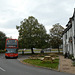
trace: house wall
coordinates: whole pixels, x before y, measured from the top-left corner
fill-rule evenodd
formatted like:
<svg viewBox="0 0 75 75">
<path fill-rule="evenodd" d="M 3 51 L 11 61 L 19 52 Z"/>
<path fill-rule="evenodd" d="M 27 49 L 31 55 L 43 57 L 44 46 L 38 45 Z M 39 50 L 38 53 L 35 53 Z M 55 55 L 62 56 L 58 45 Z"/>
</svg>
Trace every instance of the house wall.
<svg viewBox="0 0 75 75">
<path fill-rule="evenodd" d="M 69 42 L 69 38 L 72 37 L 73 31 L 72 33 L 72 28 L 70 28 L 65 34 L 64 32 L 63 39 L 63 54 L 68 53 L 73 54 L 73 43 Z"/>
<path fill-rule="evenodd" d="M 64 32 L 63 39 L 63 54 L 65 54 L 66 48 L 65 50 L 66 46 L 65 48 L 66 44 L 65 37 L 66 34 Z"/>
<path fill-rule="evenodd" d="M 67 41 L 68 39 L 67 43 L 68 41 L 68 48 L 67 53 L 72 54 L 73 54 L 73 48 L 72 44 L 69 40 L 72 36 L 73 32 L 72 31 L 72 26 L 67 32 L 67 37 L 68 35 Z"/>
<path fill-rule="evenodd" d="M 74 20 L 72 20 L 72 30 L 73 34 L 72 34 L 73 46 L 73 54 L 75 58 L 75 52 L 74 51 L 75 47 L 74 40 Z"/>
<path fill-rule="evenodd" d="M 64 32 L 64 34 L 63 34 L 63 54 L 68 53 L 71 55 L 72 54 L 74 57 L 75 58 L 75 9 L 74 9 L 74 13 L 72 18 L 70 18 L 70 21 L 68 22 L 67 27 L 65 30 L 67 30 Z M 72 26 L 69 28 L 69 26 Z M 72 39 L 72 42 L 70 40 Z M 72 24 L 71 24 L 72 21 Z M 67 35 L 67 38 L 66 38 Z M 72 38 L 70 39 L 70 38 Z M 67 28 L 68 28 L 68 29 Z"/>
<path fill-rule="evenodd" d="M 74 14 L 74 23 L 73 21 L 74 29 L 74 38 L 75 36 L 75 11 Z M 74 43 L 73 51 L 74 55 L 74 59 L 75 57 L 75 39 L 72 40 L 74 40 L 73 44 Z M 74 8 L 74 10 L 75 10 L 75 9 Z"/>
</svg>

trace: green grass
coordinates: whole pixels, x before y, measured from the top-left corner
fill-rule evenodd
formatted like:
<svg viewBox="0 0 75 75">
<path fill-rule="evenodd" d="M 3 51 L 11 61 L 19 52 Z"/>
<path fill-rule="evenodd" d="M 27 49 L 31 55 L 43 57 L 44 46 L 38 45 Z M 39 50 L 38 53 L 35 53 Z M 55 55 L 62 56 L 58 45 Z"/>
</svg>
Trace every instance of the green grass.
<svg viewBox="0 0 75 75">
<path fill-rule="evenodd" d="M 31 52 L 31 50 L 28 50 L 28 49 L 23 52 Z M 35 50 L 34 48 L 34 51 L 42 51 L 39 49 Z M 18 50 L 18 52 L 22 52 L 22 50 Z"/>
<path fill-rule="evenodd" d="M 51 49 L 51 51 L 57 51 L 59 50 L 57 49 Z M 63 49 L 58 49 L 61 51 L 63 51 Z"/>
<path fill-rule="evenodd" d="M 39 56 L 43 55 L 45 56 L 48 55 L 52 54 L 56 55 L 54 54 L 59 55 L 63 55 L 63 53 L 61 52 L 59 53 L 43 53 L 45 54 L 40 53 L 36 53 L 32 54 L 33 53 L 29 53 L 19 54 L 22 55 L 41 55 Z"/>
<path fill-rule="evenodd" d="M 55 63 L 51 63 L 50 61 L 45 62 L 38 59 L 26 59 L 22 61 L 33 65 L 34 65 L 42 67 L 50 68 L 54 69 L 58 69 L 59 61 L 59 59 L 55 59 L 54 62 Z"/>
<path fill-rule="evenodd" d="M 31 49 L 27 49 L 23 52 L 31 52 Z M 51 51 L 58 51 L 58 49 L 51 49 Z M 35 50 L 34 48 L 34 51 L 41 51 L 41 49 L 40 49 Z M 18 52 L 22 52 L 22 50 L 18 50 Z M 60 51 L 63 51 L 61 48 Z"/>
</svg>

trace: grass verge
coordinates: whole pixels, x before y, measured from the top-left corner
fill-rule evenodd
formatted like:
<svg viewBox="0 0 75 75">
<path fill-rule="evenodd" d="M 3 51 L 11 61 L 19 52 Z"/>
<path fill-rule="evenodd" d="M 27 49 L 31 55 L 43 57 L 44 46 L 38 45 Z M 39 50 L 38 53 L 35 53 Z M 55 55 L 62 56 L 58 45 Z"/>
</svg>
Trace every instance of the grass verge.
<svg viewBox="0 0 75 75">
<path fill-rule="evenodd" d="M 31 49 L 28 50 L 28 49 L 23 52 L 31 52 Z M 41 49 L 40 49 L 35 50 L 34 48 L 34 51 L 41 51 Z M 18 52 L 22 52 L 22 50 L 18 50 Z"/>
<path fill-rule="evenodd" d="M 49 62 L 51 61 L 45 61 L 47 62 L 42 61 L 39 59 L 27 59 L 23 60 L 23 62 L 31 64 L 37 66 L 49 68 L 56 69 L 57 71 L 59 63 L 59 59 L 55 59 L 53 63 Z"/>
</svg>

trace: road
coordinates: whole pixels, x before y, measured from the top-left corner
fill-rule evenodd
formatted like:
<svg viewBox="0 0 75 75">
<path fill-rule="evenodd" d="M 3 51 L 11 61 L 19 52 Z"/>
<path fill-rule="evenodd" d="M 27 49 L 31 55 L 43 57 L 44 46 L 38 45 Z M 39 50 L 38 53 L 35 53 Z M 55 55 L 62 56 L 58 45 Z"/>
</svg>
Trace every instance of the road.
<svg viewBox="0 0 75 75">
<path fill-rule="evenodd" d="M 61 72 L 54 71 L 47 69 L 36 67 L 31 66 L 22 64 L 23 63 L 20 63 L 18 59 L 5 59 L 4 54 L 0 54 L 0 75 L 72 75 L 74 74 L 69 74 Z"/>
</svg>

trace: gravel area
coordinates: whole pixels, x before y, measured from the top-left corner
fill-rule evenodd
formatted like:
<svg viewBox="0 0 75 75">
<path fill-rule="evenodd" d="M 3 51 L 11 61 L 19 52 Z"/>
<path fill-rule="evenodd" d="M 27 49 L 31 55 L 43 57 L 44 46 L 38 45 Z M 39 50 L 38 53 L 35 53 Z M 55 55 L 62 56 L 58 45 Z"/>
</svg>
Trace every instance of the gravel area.
<svg viewBox="0 0 75 75">
<path fill-rule="evenodd" d="M 60 72 L 67 72 L 68 73 L 75 74 L 75 68 L 72 63 L 74 62 L 70 59 L 66 58 L 63 57 L 65 56 L 59 56 L 60 60 L 59 69 Z"/>
</svg>

